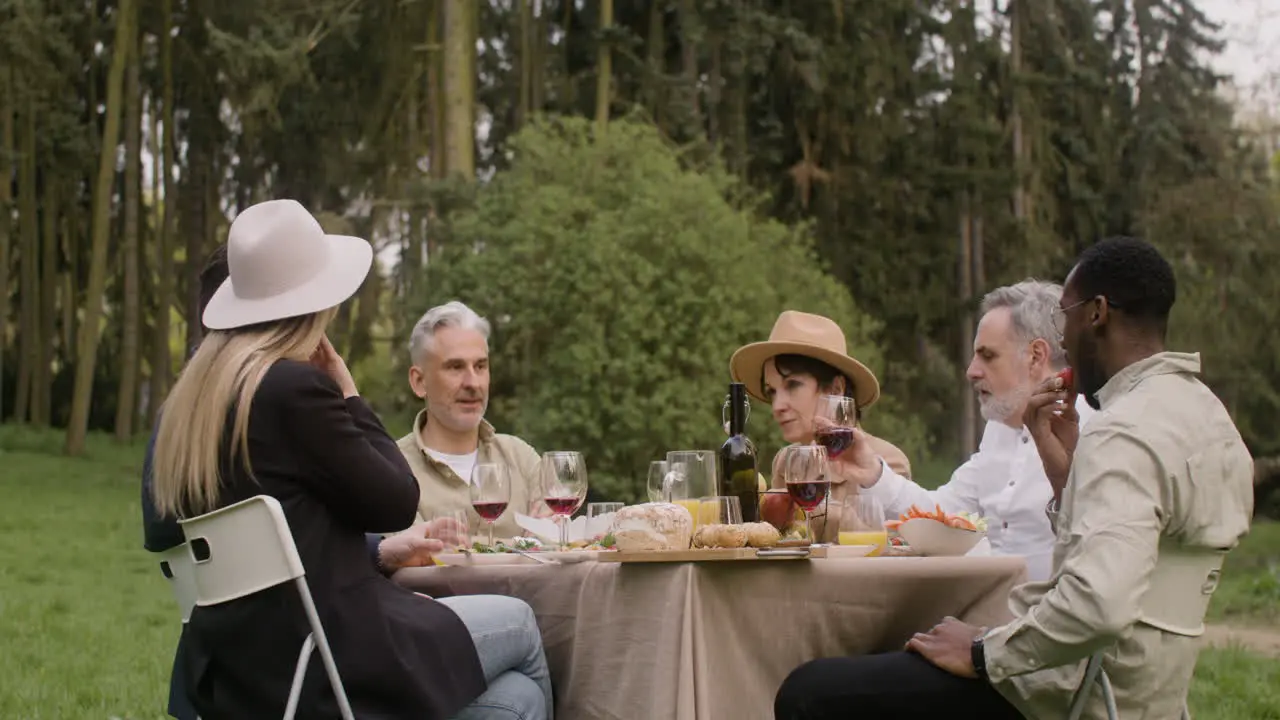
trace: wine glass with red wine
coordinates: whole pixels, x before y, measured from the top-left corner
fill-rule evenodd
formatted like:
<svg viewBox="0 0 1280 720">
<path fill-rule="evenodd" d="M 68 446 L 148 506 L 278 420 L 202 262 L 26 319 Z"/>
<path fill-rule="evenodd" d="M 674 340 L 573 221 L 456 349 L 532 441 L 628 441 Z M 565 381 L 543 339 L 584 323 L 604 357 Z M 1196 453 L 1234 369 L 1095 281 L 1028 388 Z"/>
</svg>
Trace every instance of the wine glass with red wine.
<svg viewBox="0 0 1280 720">
<path fill-rule="evenodd" d="M 571 451 L 552 451 L 543 454 L 541 471 L 544 500 L 560 524 L 562 550 L 568 546 L 568 526 L 569 518 L 581 505 L 585 499 L 587 491 L 587 474 L 585 461 L 580 453 Z"/>
<path fill-rule="evenodd" d="M 492 549 L 494 543 L 494 524 L 505 511 L 509 505 L 511 493 L 510 475 L 506 464 L 480 463 L 474 466 L 471 476 L 470 494 L 473 510 L 488 524 L 489 534 L 489 545 Z"/>
<path fill-rule="evenodd" d="M 854 443 L 854 429 L 857 423 L 857 408 L 855 400 L 849 397 L 832 395 L 823 395 L 818 398 L 814 419 L 814 441 L 827 449 L 828 458 L 835 460 Z"/>
<path fill-rule="evenodd" d="M 816 544 L 812 526 L 812 514 L 827 498 L 830 487 L 830 480 L 827 474 L 828 449 L 820 444 L 791 446 L 785 457 L 786 471 L 785 480 L 787 489 L 794 501 L 805 513 L 807 533 L 811 544 Z"/>
</svg>

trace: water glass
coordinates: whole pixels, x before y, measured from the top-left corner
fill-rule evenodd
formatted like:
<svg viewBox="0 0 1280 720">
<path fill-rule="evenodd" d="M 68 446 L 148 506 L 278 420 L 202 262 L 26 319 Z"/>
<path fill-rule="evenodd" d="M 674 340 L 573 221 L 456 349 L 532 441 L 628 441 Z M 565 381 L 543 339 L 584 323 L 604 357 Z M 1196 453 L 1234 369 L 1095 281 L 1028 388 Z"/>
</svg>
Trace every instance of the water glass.
<svg viewBox="0 0 1280 720">
<path fill-rule="evenodd" d="M 467 513 L 463 510 L 437 510 L 430 513 L 427 519 L 427 526 L 426 537 L 441 541 L 446 552 L 467 548 L 471 545 L 471 541 Z"/>
<path fill-rule="evenodd" d="M 588 540 L 596 539 L 607 535 L 610 531 L 615 513 L 623 508 L 625 504 L 618 502 L 598 502 L 587 504 L 587 522 L 586 535 Z"/>
</svg>

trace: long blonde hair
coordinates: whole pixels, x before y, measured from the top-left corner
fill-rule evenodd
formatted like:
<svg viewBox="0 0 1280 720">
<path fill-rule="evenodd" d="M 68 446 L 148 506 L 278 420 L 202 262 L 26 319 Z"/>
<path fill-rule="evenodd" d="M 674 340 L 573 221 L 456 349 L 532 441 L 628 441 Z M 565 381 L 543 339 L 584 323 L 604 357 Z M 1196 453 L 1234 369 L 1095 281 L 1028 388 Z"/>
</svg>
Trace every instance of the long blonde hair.
<svg viewBox="0 0 1280 720">
<path fill-rule="evenodd" d="M 155 446 L 152 491 L 157 510 L 163 515 L 181 518 L 215 510 L 221 484 L 220 453 L 228 414 L 235 408 L 233 451 L 238 449 L 246 469 L 252 474 L 248 453 L 248 427 L 252 400 L 263 378 L 275 362 L 282 359 L 306 361 L 318 347 L 331 320 L 336 314 L 336 307 L 324 311 L 267 324 L 226 331 L 209 331 L 183 370 L 164 403 Z"/>
</svg>

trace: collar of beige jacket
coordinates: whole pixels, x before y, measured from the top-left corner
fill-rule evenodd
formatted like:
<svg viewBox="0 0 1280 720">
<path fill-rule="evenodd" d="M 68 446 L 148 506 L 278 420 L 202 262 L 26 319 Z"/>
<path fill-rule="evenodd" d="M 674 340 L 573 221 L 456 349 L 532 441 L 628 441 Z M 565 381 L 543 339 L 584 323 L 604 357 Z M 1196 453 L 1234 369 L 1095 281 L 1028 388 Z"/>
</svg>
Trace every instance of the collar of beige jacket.
<svg viewBox="0 0 1280 720">
<path fill-rule="evenodd" d="M 431 449 L 437 452 L 444 452 L 427 446 L 423 439 L 423 432 L 429 419 L 429 412 L 425 408 L 419 412 L 415 418 L 413 429 L 414 441 L 421 452 L 430 459 L 427 450 Z M 491 441 L 496 433 L 494 427 L 486 420 L 482 420 L 477 429 L 477 449 Z"/>
</svg>

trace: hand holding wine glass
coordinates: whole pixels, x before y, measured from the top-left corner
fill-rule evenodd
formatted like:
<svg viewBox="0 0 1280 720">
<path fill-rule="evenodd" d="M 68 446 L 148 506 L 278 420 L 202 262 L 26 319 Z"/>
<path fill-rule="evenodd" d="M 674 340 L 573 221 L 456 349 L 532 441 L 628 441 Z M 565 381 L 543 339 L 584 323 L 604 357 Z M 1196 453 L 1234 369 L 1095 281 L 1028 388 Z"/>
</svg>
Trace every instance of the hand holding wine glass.
<svg viewBox="0 0 1280 720">
<path fill-rule="evenodd" d="M 489 547 L 494 546 L 494 523 L 505 511 L 509 505 L 511 493 L 510 475 L 506 465 L 490 463 L 480 463 L 474 466 L 471 477 L 470 495 L 473 509 L 487 523 L 489 531 Z"/>
<path fill-rule="evenodd" d="M 857 426 L 857 407 L 854 399 L 844 396 L 824 395 L 819 397 L 813 420 L 815 442 L 827 448 L 828 458 L 832 463 L 833 480 L 837 482 L 851 480 L 862 487 L 869 487 L 878 481 L 881 469 L 879 461 L 866 441 L 865 435 Z"/>
<path fill-rule="evenodd" d="M 581 505 L 585 499 L 587 491 L 587 473 L 584 459 L 580 453 L 569 451 L 552 451 L 543 454 L 541 471 L 544 500 L 547 505 L 557 517 L 561 528 L 561 549 L 568 547 L 568 519 Z"/>
</svg>

